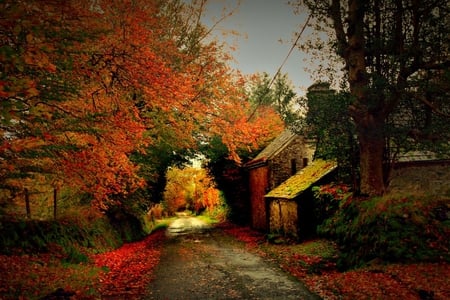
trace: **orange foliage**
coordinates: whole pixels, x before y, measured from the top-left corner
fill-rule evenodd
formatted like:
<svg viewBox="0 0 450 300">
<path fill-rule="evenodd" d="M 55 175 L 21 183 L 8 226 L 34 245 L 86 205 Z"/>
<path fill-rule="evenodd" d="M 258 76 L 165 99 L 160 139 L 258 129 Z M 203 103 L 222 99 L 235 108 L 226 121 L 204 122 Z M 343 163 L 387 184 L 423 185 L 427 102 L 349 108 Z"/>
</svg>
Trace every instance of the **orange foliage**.
<svg viewBox="0 0 450 300">
<path fill-rule="evenodd" d="M 213 179 L 208 174 L 205 169 L 187 168 L 182 169 L 176 168 L 171 168 L 167 173 L 167 183 L 164 195 L 164 202 L 169 214 L 172 214 L 182 208 L 188 208 L 198 213 L 199 212 L 206 209 L 211 211 L 220 204 L 219 190 L 216 189 Z"/>
<path fill-rule="evenodd" d="M 92 7 L 92 1 L 1 1 L 0 8 L 5 17 L 0 20 L 3 29 L 0 35 L 1 61 L 0 96 L 1 120 L 8 124 L 0 129 L 0 162 L 1 166 L 0 181 L 6 182 L 13 172 L 25 173 L 33 167 L 34 172 L 42 172 L 49 183 L 56 181 L 72 185 L 93 195 L 97 206 L 102 209 L 118 204 L 120 200 L 145 184 L 138 174 L 140 167 L 129 160 L 130 154 L 143 151 L 158 141 L 161 131 L 170 129 L 179 148 L 196 148 L 198 136 L 205 141 L 220 135 L 232 158 L 239 162 L 238 149 L 254 149 L 278 133 L 282 128 L 282 122 L 272 109 L 261 107 L 251 119 L 252 109 L 246 98 L 243 77 L 228 68 L 227 62 L 230 58 L 216 42 L 207 42 L 201 39 L 193 46 L 186 40 L 185 23 L 176 21 L 175 16 L 183 18 L 182 11 L 165 7 L 163 2 L 139 0 L 135 1 L 114 0 L 98 7 Z M 195 28 L 201 36 L 207 30 L 198 23 Z M 203 207 L 210 205 L 214 197 L 209 195 Z"/>
<path fill-rule="evenodd" d="M 201 205 L 199 205 L 198 204 L 197 211 L 204 207 L 210 210 L 211 210 L 215 207 L 220 204 L 220 199 L 219 190 L 213 187 L 208 187 L 203 193 L 202 198 Z"/>
</svg>

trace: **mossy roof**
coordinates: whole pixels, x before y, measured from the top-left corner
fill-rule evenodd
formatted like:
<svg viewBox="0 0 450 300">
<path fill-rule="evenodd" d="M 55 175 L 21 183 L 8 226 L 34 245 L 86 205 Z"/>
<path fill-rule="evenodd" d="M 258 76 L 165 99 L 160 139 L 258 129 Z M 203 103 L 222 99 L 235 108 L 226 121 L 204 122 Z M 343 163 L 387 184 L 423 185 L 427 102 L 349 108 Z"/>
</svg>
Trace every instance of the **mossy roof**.
<svg viewBox="0 0 450 300">
<path fill-rule="evenodd" d="M 319 180 L 334 170 L 337 166 L 336 162 L 332 161 L 320 160 L 315 160 L 309 165 L 302 169 L 278 186 L 265 195 L 265 197 L 274 198 L 293 199 L 299 195 Z"/>
</svg>

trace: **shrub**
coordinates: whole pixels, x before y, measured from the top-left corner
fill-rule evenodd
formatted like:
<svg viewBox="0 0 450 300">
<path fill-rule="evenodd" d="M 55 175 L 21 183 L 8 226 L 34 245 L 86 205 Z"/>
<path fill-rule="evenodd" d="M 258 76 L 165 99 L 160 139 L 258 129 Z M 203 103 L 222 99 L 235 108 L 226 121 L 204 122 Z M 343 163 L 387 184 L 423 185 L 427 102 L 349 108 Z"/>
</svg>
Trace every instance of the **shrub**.
<svg viewBox="0 0 450 300">
<path fill-rule="evenodd" d="M 75 264 L 84 263 L 88 262 L 88 256 L 75 247 L 71 246 L 72 247 L 68 247 L 65 251 L 66 257 L 62 261 L 70 264 Z"/>
<path fill-rule="evenodd" d="M 162 204 L 160 203 L 156 203 L 158 204 L 153 204 L 145 215 L 141 216 L 141 220 L 143 229 L 146 234 L 148 234 L 157 229 L 158 221 L 162 219 L 164 215 L 164 208 Z"/>
<path fill-rule="evenodd" d="M 94 251 L 103 251 L 107 249 L 118 247 L 121 243 L 120 235 L 113 228 L 106 217 L 102 215 L 94 214 L 88 209 L 79 208 L 79 210 L 69 215 L 61 216 L 59 220 L 43 221 L 34 220 L 10 221 L 3 220 L 0 224 L 0 253 L 8 254 L 14 253 L 18 250 L 29 253 L 46 252 L 53 249 L 57 245 L 69 256 L 78 256 L 72 247 L 85 248 Z"/>
<path fill-rule="evenodd" d="M 340 184 L 332 183 L 324 185 L 312 187 L 312 190 L 314 198 L 314 206 L 316 221 L 320 224 L 335 214 L 339 209 L 341 203 L 351 200 L 352 193 L 349 186 L 345 184 Z"/>
<path fill-rule="evenodd" d="M 373 198 L 364 200 L 357 199 L 353 201 L 341 202 L 337 213 L 328 219 L 318 227 L 318 233 L 323 236 L 335 239 L 341 249 L 338 261 L 338 266 L 344 269 L 361 265 L 375 259 L 380 259 L 391 262 L 397 262 L 450 260 L 449 251 L 450 247 L 448 238 L 450 231 L 450 223 L 449 219 L 450 203 L 448 199 L 401 197 L 394 197 Z"/>
</svg>

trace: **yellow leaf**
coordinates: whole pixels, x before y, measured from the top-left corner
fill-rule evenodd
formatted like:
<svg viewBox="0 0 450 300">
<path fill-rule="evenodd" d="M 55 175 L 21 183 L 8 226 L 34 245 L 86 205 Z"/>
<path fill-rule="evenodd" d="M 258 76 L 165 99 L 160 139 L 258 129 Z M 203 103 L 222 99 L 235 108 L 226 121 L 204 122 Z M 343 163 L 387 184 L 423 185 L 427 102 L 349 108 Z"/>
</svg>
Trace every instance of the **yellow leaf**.
<svg viewBox="0 0 450 300">
<path fill-rule="evenodd" d="M 32 43 L 33 42 L 33 38 L 32 34 L 28 34 L 27 33 L 26 38 L 27 43 Z"/>
<path fill-rule="evenodd" d="M 27 90 L 27 95 L 31 97 L 38 96 L 40 92 L 36 88 L 32 87 Z"/>
</svg>

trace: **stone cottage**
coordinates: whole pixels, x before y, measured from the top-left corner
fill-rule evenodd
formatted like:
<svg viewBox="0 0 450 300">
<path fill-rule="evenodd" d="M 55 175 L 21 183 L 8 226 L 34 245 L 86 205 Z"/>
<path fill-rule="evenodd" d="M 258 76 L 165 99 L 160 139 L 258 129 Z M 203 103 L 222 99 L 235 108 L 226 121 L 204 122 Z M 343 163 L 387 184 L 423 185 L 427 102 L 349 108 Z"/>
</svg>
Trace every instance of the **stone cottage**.
<svg viewBox="0 0 450 300">
<path fill-rule="evenodd" d="M 319 160 L 315 160 L 265 195 L 266 202 L 268 203 L 269 219 L 269 231 L 273 233 L 279 233 L 297 239 L 306 238 L 314 234 L 316 225 L 314 218 L 314 206 L 311 188 L 314 185 L 318 185 L 331 180 L 334 171 L 337 167 L 337 163 L 333 161 Z"/>
<path fill-rule="evenodd" d="M 303 168 L 306 167 L 313 158 L 314 148 L 305 138 L 294 133 L 289 130 L 285 130 L 251 161 L 245 165 L 249 173 L 249 185 L 251 212 L 251 224 L 253 228 L 266 231 L 269 230 L 269 207 L 265 197 L 268 192 L 276 187 Z"/>
</svg>

